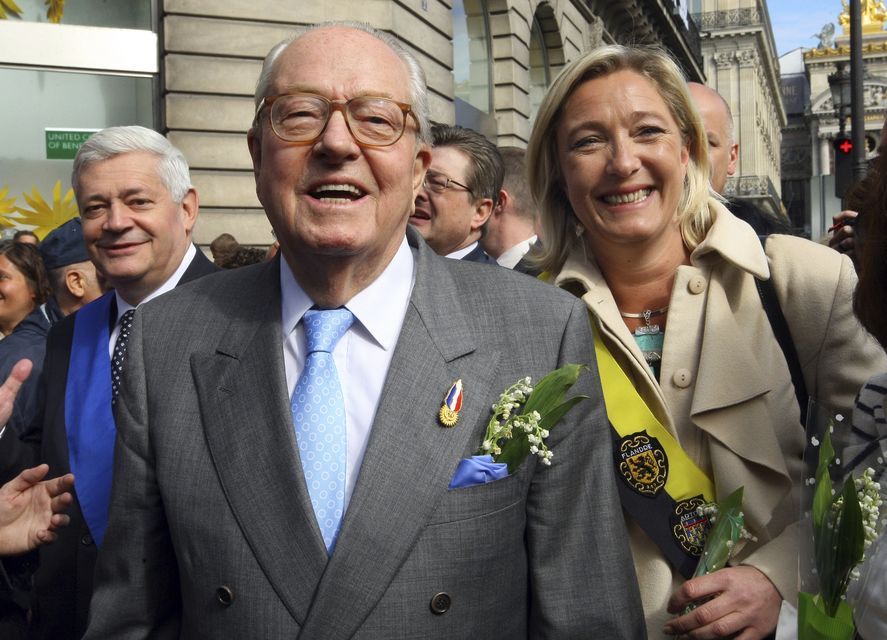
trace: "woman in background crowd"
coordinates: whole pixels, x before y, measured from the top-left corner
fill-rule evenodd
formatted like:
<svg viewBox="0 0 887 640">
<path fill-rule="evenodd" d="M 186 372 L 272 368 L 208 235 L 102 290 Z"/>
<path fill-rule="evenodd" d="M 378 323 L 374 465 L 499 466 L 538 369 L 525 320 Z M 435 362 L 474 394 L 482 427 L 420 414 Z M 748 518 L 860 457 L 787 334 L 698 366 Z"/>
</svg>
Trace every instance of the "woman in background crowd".
<svg viewBox="0 0 887 640">
<path fill-rule="evenodd" d="M 849 407 L 862 381 L 887 366 L 887 360 L 860 329 L 850 306 L 855 277 L 850 260 L 826 248 L 792 236 L 771 236 L 764 247 L 752 228 L 733 217 L 709 187 L 710 170 L 704 130 L 677 65 L 662 51 L 611 46 L 597 48 L 567 66 L 550 88 L 540 108 L 527 150 L 531 189 L 540 207 L 546 244 L 540 260 L 555 284 L 583 298 L 589 308 L 609 417 L 613 425 L 614 459 L 650 638 L 689 633 L 691 637 L 764 638 L 774 631 L 782 599 L 797 599 L 797 520 L 805 438 L 800 406 L 786 360 L 763 308 L 755 280 L 770 280 L 789 325 L 809 393 L 830 406 Z M 695 510 L 700 503 L 722 498 L 743 486 L 746 526 L 757 539 L 738 547 L 730 568 L 691 580 L 707 526 Z M 694 610 L 672 619 L 691 603 L 700 605 Z"/>
<path fill-rule="evenodd" d="M 50 294 L 49 281 L 39 252 L 34 245 L 7 240 L 0 242 L 0 332 L 5 336 L 9 335 L 22 320 L 29 315 L 34 308 L 44 303 Z"/>
</svg>

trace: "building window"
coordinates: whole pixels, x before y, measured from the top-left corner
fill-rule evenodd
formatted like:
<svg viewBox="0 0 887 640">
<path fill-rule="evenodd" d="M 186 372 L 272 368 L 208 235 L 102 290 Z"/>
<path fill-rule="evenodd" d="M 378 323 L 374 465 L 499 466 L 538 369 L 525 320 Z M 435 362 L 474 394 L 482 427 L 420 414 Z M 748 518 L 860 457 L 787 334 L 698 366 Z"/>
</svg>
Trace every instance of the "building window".
<svg viewBox="0 0 887 640">
<path fill-rule="evenodd" d="M 0 49 L 0 85 L 4 91 L 5 118 L 0 123 L 0 133 L 4 142 L 0 149 L 0 216 L 20 228 L 34 228 L 18 221 L 23 219 L 19 209 L 36 210 L 29 200 L 42 200 L 51 207 L 56 196 L 53 189 L 60 183 L 62 199 L 69 189 L 73 157 L 82 142 L 91 132 L 108 126 L 137 124 L 152 128 L 161 126 L 157 97 L 159 92 L 158 44 L 153 17 L 158 4 L 151 0 L 82 0 L 66 3 L 61 24 L 48 23 L 44 0 L 17 0 L 22 16 L 1 22 L 4 46 Z M 8 235 L 16 229 L 7 229 L 2 232 Z"/>
<path fill-rule="evenodd" d="M 0 86 L 14 88 L 21 100 L 11 100 L 7 105 L 13 126 L 4 126 L 4 150 L 0 154 L 0 175 L 4 176 L 0 189 L 9 186 L 8 197 L 19 197 L 21 207 L 26 204 L 22 195 L 35 188 L 48 200 L 54 184 L 60 180 L 65 190 L 70 186 L 72 152 L 65 152 L 79 132 L 99 129 L 107 126 L 137 124 L 149 127 L 153 125 L 152 83 L 150 78 L 134 78 L 78 73 L 6 69 L 0 68 Z M 51 132 L 57 132 L 55 141 Z"/>
<path fill-rule="evenodd" d="M 151 0 L 74 0 L 64 3 L 61 24 L 74 25 L 138 29 L 151 29 Z M 17 19 L 31 22 L 48 22 L 46 0 L 16 0 L 16 5 L 23 11 Z"/>
<path fill-rule="evenodd" d="M 492 59 L 489 12 L 485 0 L 455 0 L 452 5 L 453 25 L 453 64 L 456 123 L 482 132 L 489 135 L 491 127 L 495 133 L 495 125 L 493 101 Z"/>
</svg>

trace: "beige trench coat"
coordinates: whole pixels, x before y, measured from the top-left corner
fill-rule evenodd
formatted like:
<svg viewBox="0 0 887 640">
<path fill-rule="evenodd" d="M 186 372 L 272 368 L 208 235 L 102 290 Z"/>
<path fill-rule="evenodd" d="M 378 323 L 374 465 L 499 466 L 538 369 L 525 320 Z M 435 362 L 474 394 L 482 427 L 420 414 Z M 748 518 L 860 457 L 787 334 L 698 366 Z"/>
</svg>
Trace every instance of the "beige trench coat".
<svg viewBox="0 0 887 640">
<path fill-rule="evenodd" d="M 740 549 L 733 562 L 755 566 L 770 578 L 785 600 L 797 599 L 799 490 L 803 475 L 804 434 L 788 367 L 761 304 L 753 278 L 772 278 L 800 358 L 808 393 L 826 406 L 851 410 L 856 393 L 868 377 L 887 369 L 887 357 L 853 316 L 851 301 L 857 278 L 850 259 L 832 250 L 797 237 L 776 235 L 767 239 L 766 253 L 753 230 L 717 204 L 714 222 L 703 242 L 691 254 L 691 264 L 677 269 L 670 302 L 660 378 L 657 383 L 620 315 L 608 286 L 593 259 L 586 259 L 584 247 L 576 247 L 554 282 L 560 286 L 580 284 L 586 291 L 583 298 L 610 349 L 655 415 L 675 436 L 697 465 L 713 478 L 720 499 L 742 485 L 747 526 L 759 540 Z M 628 520 L 631 543 L 650 638 L 662 637 L 668 598 L 682 579 L 637 524 Z"/>
</svg>

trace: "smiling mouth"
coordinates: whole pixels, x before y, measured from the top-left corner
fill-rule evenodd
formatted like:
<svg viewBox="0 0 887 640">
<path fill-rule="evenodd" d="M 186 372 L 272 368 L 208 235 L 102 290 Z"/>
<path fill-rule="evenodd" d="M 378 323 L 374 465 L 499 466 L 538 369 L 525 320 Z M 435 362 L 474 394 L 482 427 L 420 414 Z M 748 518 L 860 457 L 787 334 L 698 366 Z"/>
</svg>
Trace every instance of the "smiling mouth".
<svg viewBox="0 0 887 640">
<path fill-rule="evenodd" d="M 652 188 L 645 188 L 629 193 L 616 194 L 603 196 L 602 200 L 608 204 L 614 205 L 635 203 L 646 199 L 652 191 Z"/>
<path fill-rule="evenodd" d="M 101 242 L 97 243 L 98 248 L 109 252 L 122 251 L 139 246 L 144 243 L 144 241 L 130 240 L 119 242 Z"/>
<path fill-rule="evenodd" d="M 424 220 L 430 220 L 431 218 L 430 213 L 426 212 L 428 211 L 421 210 L 417 208 L 411 216 L 411 218 L 415 219 Z"/>
<path fill-rule="evenodd" d="M 309 192 L 310 196 L 325 203 L 332 204 L 344 204 L 352 202 L 361 198 L 366 194 L 356 186 L 348 184 L 324 184 Z"/>
</svg>

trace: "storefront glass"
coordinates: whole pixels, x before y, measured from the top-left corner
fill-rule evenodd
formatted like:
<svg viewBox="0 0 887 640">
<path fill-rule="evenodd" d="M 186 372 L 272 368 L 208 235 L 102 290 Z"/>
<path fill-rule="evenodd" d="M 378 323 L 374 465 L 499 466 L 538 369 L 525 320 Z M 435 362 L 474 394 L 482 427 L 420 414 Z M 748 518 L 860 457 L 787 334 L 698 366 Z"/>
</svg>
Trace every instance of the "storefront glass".
<svg viewBox="0 0 887 640">
<path fill-rule="evenodd" d="M 10 207 L 32 208 L 23 195 L 33 196 L 34 188 L 50 206 L 53 201 L 53 188 L 60 180 L 62 198 L 69 188 L 73 155 L 84 134 L 107 126 L 136 124 L 153 127 L 153 91 L 151 78 L 0 68 L 0 82 L 5 94 L 5 117 L 0 120 L 0 193 L 7 189 L 0 205 L 5 210 L 0 212 L 9 219 Z"/>
</svg>

